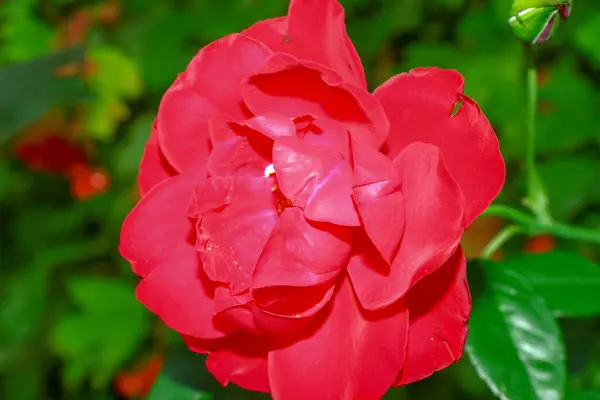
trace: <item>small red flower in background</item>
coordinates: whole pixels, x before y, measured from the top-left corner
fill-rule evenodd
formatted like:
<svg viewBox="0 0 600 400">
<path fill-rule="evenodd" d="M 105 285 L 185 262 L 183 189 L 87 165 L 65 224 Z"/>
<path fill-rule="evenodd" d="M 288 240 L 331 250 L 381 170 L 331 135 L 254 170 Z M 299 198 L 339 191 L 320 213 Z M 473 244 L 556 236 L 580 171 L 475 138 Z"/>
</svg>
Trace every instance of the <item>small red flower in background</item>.
<svg viewBox="0 0 600 400">
<path fill-rule="evenodd" d="M 153 384 L 161 370 L 164 361 L 162 355 L 153 355 L 142 365 L 134 370 L 121 372 L 115 377 L 114 384 L 115 389 L 118 394 L 126 398 L 143 398 L 149 394 Z"/>
<path fill-rule="evenodd" d="M 16 156 L 28 166 L 32 170 L 57 174 L 63 174 L 67 172 L 71 166 L 77 163 L 84 163 L 86 159 L 83 149 L 78 145 L 70 141 L 63 137 L 55 135 L 48 135 L 39 139 L 25 141 L 19 144 L 16 149 Z"/>
<path fill-rule="evenodd" d="M 81 164 L 76 164 L 71 167 L 68 175 L 70 183 L 70 188 L 72 196 L 80 200 L 84 200 L 104 193 L 108 190 L 110 182 L 110 177 L 107 171 L 101 168 L 92 167 L 86 164 L 80 163 Z"/>
<path fill-rule="evenodd" d="M 31 170 L 67 176 L 69 180 L 71 193 L 76 199 L 84 200 L 106 192 L 110 183 L 110 177 L 107 171 L 102 168 L 90 166 L 83 148 L 63 137 L 55 135 L 47 135 L 39 139 L 24 141 L 18 145 L 15 152 L 17 157 L 27 165 Z"/>
<path fill-rule="evenodd" d="M 263 21 L 242 32 L 214 42 L 201 50 L 164 96 L 140 167 L 139 184 L 143 197 L 122 225 L 120 252 L 143 279 L 137 289 L 138 299 L 184 337 L 191 350 L 208 354 L 207 369 L 224 385 L 230 381 L 248 390 L 270 392 L 275 399 L 380 399 L 389 387 L 418 381 L 458 360 L 462 356 L 471 306 L 464 254 L 458 243 L 465 229 L 491 202 L 503 186 L 505 171 L 496 136 L 476 104 L 463 94 L 463 79 L 457 72 L 425 67 L 391 78 L 371 94 L 367 91 L 362 64 L 345 31 L 343 8 L 336 0 L 292 0 L 287 17 Z M 452 116 L 458 101 L 462 107 Z"/>
<path fill-rule="evenodd" d="M 556 248 L 556 240 L 553 236 L 547 235 L 538 235 L 527 240 L 525 246 L 524 251 L 530 253 L 541 254 L 548 253 L 552 251 Z"/>
</svg>

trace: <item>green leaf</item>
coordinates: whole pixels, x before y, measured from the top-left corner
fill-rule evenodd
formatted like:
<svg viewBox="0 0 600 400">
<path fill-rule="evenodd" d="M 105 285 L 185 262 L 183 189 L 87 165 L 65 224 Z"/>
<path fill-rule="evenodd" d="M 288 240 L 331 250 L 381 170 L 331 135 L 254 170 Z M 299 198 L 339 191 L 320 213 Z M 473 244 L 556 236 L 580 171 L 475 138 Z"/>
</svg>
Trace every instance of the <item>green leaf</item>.
<svg viewBox="0 0 600 400">
<path fill-rule="evenodd" d="M 569 391 L 566 396 L 565 400 L 600 400 L 600 390 L 593 391 L 589 390 L 582 390 L 578 391 Z"/>
<path fill-rule="evenodd" d="M 45 398 L 43 394 L 44 374 L 44 364 L 33 362 L 22 361 L 12 365 L 10 370 L 6 371 L 3 375 L 0 387 L 0 397 L 4 400 L 35 400 Z"/>
<path fill-rule="evenodd" d="M 550 212 L 558 221 L 566 221 L 570 220 L 591 203 L 600 200 L 600 186 L 596 184 L 600 181 L 600 160 L 596 157 L 587 157 L 583 155 L 576 155 L 567 157 L 554 157 L 537 167 L 541 178 L 545 183 L 550 202 Z"/>
<path fill-rule="evenodd" d="M 548 83 L 540 88 L 539 94 L 540 100 L 537 123 L 536 149 L 538 149 L 540 154 L 546 154 L 553 151 L 575 149 L 588 143 L 597 140 L 600 123 L 600 115 L 597 111 L 600 107 L 600 100 L 592 81 L 578 71 L 578 61 L 572 56 L 566 55 L 549 71 L 550 77 Z M 569 96 L 564 95 L 569 92 Z"/>
<path fill-rule="evenodd" d="M 584 317 L 600 314 L 600 266 L 574 254 L 563 252 L 553 252 L 545 254 L 534 254 L 524 255 L 512 260 L 506 264 L 506 268 L 513 270 L 529 280 L 537 294 L 544 298 L 547 306 L 553 311 L 555 315 L 573 317 Z"/>
<path fill-rule="evenodd" d="M 0 19 L 2 19 L 0 26 L 0 38 L 3 39 L 3 50 L 9 61 L 18 62 L 41 56 L 47 53 L 51 50 L 52 42 L 54 35 L 54 30 L 40 19 L 35 16 L 35 9 L 37 0 L 8 0 L 0 5 Z"/>
<path fill-rule="evenodd" d="M 48 274 L 48 269 L 42 263 L 35 261 L 26 268 L 20 269 L 18 273 L 12 275 L 8 285 L 3 288 L 2 298 L 0 300 L 0 344 L 11 344 L 17 342 L 22 342 L 31 338 L 36 332 L 44 313 Z"/>
<path fill-rule="evenodd" d="M 106 46 L 100 46 L 90 50 L 89 55 L 97 70 L 90 78 L 90 87 L 97 99 L 90 106 L 86 120 L 86 125 L 90 134 L 99 139 L 107 139 L 114 134 L 119 124 L 130 116 L 130 110 L 125 100 L 134 99 L 142 93 L 142 81 L 139 69 L 135 60 L 116 47 Z"/>
<path fill-rule="evenodd" d="M 537 295 L 527 280 L 512 270 L 507 270 L 500 264 L 488 262 L 482 264 L 488 288 L 481 298 L 475 302 L 469 326 L 470 330 L 466 349 L 477 371 L 499 398 L 507 400 L 562 400 L 566 379 L 565 352 L 559 328 L 555 319 L 541 297 Z"/>
<path fill-rule="evenodd" d="M 81 62 L 83 58 L 83 48 L 72 48 L 48 56 L 23 63 L 10 66 L 0 70 L 0 130 L 0 142 L 5 141 L 22 129 L 36 120 L 51 108 L 63 102 L 83 99 L 88 94 L 81 80 L 74 78 L 56 78 L 53 74 L 54 69 L 62 65 L 72 62 Z"/>
<path fill-rule="evenodd" d="M 134 182 L 137 175 L 140 163 L 146 143 L 149 137 L 154 119 L 154 115 L 147 114 L 139 117 L 134 121 L 126 136 L 115 150 L 113 159 L 114 165 L 114 176 L 120 181 L 130 184 Z"/>
<path fill-rule="evenodd" d="M 135 298 L 134 289 L 130 284 L 116 279 L 108 279 L 96 276 L 70 278 L 67 282 L 67 290 L 70 298 L 79 308 L 80 312 L 63 315 L 52 332 L 52 346 L 57 354 L 66 361 L 65 381 L 66 387 L 73 388 L 80 384 L 85 376 L 91 376 L 93 387 L 100 387 L 106 384 L 121 365 L 131 357 L 148 332 L 149 326 L 149 314 Z"/>
<path fill-rule="evenodd" d="M 597 39 L 600 35 L 600 11 L 596 11 L 590 14 L 585 22 L 577 25 L 577 30 L 574 36 L 575 45 L 584 53 L 588 55 L 590 59 L 594 62 L 596 66 L 600 66 L 600 48 Z"/>
<path fill-rule="evenodd" d="M 210 400 L 214 397 L 209 393 L 199 391 L 175 381 L 165 374 L 160 374 L 154 385 L 152 391 L 146 400 Z"/>
</svg>

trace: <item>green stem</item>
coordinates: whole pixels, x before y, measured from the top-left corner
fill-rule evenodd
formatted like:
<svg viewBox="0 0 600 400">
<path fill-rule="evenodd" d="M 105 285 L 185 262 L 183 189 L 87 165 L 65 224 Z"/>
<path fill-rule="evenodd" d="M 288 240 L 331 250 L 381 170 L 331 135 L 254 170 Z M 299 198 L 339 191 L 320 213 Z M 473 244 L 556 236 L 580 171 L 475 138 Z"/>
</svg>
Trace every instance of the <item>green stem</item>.
<svg viewBox="0 0 600 400">
<path fill-rule="evenodd" d="M 536 169 L 535 138 L 536 134 L 536 120 L 538 97 L 537 72 L 533 47 L 530 45 L 525 45 L 525 52 L 527 60 L 527 119 L 526 142 L 526 160 L 527 192 L 526 205 L 531 209 L 541 223 L 548 224 L 552 221 L 548 208 L 548 201 L 545 189 Z"/>
<path fill-rule="evenodd" d="M 552 224 L 546 227 L 542 227 L 542 233 L 552 234 L 554 236 L 566 239 L 586 241 L 595 243 L 600 244 L 600 230 L 594 230 L 553 222 Z"/>
<path fill-rule="evenodd" d="M 535 217 L 517 209 L 503 205 L 492 205 L 481 215 L 488 216 L 498 216 L 514 222 L 520 225 L 522 231 L 529 235 L 550 234 L 556 237 L 567 239 L 587 241 L 600 244 L 600 230 L 595 230 L 577 227 L 553 221 L 548 224 L 541 223 Z"/>
<path fill-rule="evenodd" d="M 485 259 L 490 259 L 496 252 L 499 249 L 510 239 L 521 231 L 521 227 L 514 225 L 509 225 L 497 233 L 481 252 L 480 258 Z"/>
</svg>

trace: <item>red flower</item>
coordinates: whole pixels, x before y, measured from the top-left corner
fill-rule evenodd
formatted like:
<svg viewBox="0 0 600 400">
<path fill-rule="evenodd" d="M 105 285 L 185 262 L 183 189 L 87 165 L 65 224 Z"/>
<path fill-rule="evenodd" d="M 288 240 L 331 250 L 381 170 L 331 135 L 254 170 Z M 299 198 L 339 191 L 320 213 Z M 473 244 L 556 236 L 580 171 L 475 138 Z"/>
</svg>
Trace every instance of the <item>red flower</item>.
<svg viewBox="0 0 600 400">
<path fill-rule="evenodd" d="M 16 156 L 24 162 L 33 170 L 57 174 L 67 173 L 70 167 L 77 163 L 82 163 L 86 162 L 85 153 L 81 147 L 60 136 L 53 135 L 49 135 L 37 140 L 31 140 L 20 143 L 16 149 Z"/>
<path fill-rule="evenodd" d="M 261 22 L 238 34 L 228 36 L 203 48 L 165 94 L 140 169 L 139 182 L 143 197 L 122 226 L 120 252 L 143 279 L 137 289 L 137 297 L 169 326 L 182 334 L 191 349 L 208 355 L 207 368 L 223 384 L 231 382 L 250 390 L 271 392 L 275 399 L 380 399 L 388 388 L 422 379 L 461 358 L 471 304 L 465 273 L 465 260 L 459 241 L 463 232 L 500 191 L 505 175 L 496 135 L 475 103 L 463 94 L 463 80 L 457 72 L 426 67 L 393 77 L 372 94 L 368 93 L 360 60 L 345 31 L 343 9 L 336 0 L 292 0 L 288 16 Z M 452 116 L 456 102 L 462 107 Z"/>
</svg>

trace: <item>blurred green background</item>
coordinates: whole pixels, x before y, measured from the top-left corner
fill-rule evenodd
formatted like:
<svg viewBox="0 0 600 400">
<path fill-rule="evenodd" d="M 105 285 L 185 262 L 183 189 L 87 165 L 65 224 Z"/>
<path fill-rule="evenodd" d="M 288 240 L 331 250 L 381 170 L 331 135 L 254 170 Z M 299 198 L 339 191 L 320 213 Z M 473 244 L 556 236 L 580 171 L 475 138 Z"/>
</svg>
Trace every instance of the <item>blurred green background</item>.
<svg viewBox="0 0 600 400">
<path fill-rule="evenodd" d="M 199 48 L 224 35 L 238 31 L 261 19 L 286 14 L 288 0 L 3 0 L 0 11 L 0 400 L 143 398 L 161 367 L 214 393 L 215 398 L 243 399 L 263 397 L 245 394 L 235 388 L 219 389 L 203 370 L 202 359 L 178 348 L 179 340 L 135 300 L 134 289 L 137 279 L 116 251 L 121 221 L 139 198 L 135 183 L 139 160 L 162 94 Z M 371 89 L 394 74 L 422 65 L 458 69 L 466 78 L 466 92 L 479 103 L 499 135 L 509 174 L 500 201 L 519 206 L 523 192 L 525 105 L 524 62 L 521 45 L 513 38 L 507 24 L 510 0 L 341 0 L 346 9 L 348 31 L 364 63 Z M 540 48 L 538 135 L 539 168 L 548 189 L 553 217 L 561 221 L 594 228 L 600 227 L 600 3 L 596 0 L 574 0 L 573 14 L 554 39 Z M 569 388 L 600 391 L 600 324 L 597 318 L 561 320 L 569 361 Z M 493 396 L 466 359 L 427 380 L 390 392 L 393 399 L 489 399 Z M 574 251 L 591 260 L 599 261 L 599 246 L 547 237 L 512 240 L 497 257 L 510 258 L 522 252 L 544 252 L 556 249 Z M 474 257 L 504 222 L 498 218 L 480 219 L 463 239 L 468 255 Z"/>
</svg>

